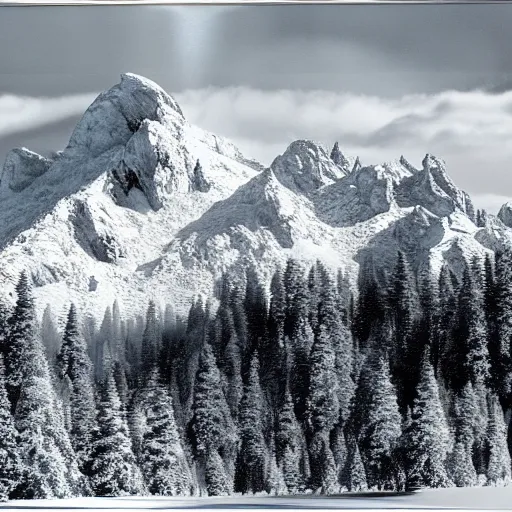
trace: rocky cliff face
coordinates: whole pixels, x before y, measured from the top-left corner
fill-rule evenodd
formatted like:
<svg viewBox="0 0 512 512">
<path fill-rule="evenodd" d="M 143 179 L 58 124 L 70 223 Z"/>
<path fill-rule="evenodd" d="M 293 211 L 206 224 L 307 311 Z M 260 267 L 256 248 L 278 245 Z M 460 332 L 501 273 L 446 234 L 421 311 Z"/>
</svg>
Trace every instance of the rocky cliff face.
<svg viewBox="0 0 512 512">
<path fill-rule="evenodd" d="M 242 275 L 245 265 L 255 265 L 264 277 L 291 256 L 309 261 L 321 258 L 330 266 L 344 268 L 354 280 L 360 263 L 369 254 L 381 267 L 393 266 L 398 250 L 405 252 L 416 270 L 437 272 L 445 261 L 459 274 L 465 259 L 484 255 L 512 242 L 512 217 L 510 205 L 505 205 L 498 216 L 489 218 L 484 228 L 477 228 L 470 198 L 451 181 L 442 160 L 428 154 L 418 170 L 403 157 L 395 162 L 363 166 L 359 160 L 344 155 L 337 143 L 331 152 L 311 141 L 294 141 L 267 169 L 244 155 L 229 141 L 190 125 L 175 100 L 149 79 L 126 73 L 118 84 L 98 97 L 80 120 L 66 148 L 53 159 L 46 159 L 24 148 L 9 152 L 0 179 L 0 278 L 4 295 L 8 298 L 21 270 L 27 270 L 34 284 L 39 312 L 50 302 L 57 310 L 73 302 L 99 316 L 117 299 L 128 314 L 143 311 L 149 299 L 175 304 L 177 311 L 186 311 L 191 297 L 199 293 L 211 294 L 222 271 Z"/>
</svg>

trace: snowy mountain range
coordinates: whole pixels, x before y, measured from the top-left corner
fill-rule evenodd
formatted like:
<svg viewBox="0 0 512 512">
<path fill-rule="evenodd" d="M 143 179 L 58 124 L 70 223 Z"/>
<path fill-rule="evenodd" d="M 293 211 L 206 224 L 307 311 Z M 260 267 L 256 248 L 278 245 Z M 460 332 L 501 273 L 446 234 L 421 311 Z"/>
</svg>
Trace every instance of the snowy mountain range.
<svg viewBox="0 0 512 512">
<path fill-rule="evenodd" d="M 189 124 L 176 101 L 151 80 L 132 74 L 122 74 L 120 83 L 98 96 L 77 125 L 66 148 L 50 160 L 21 147 L 8 153 L 0 178 L 0 288 L 6 297 L 12 296 L 20 272 L 26 269 L 32 281 L 39 313 L 49 304 L 57 311 L 63 311 L 72 300 L 79 308 L 95 312 L 98 317 L 117 299 L 128 314 L 144 312 L 149 299 L 174 304 L 178 312 L 185 312 L 195 294 L 211 295 L 222 272 L 240 273 L 246 265 L 253 264 L 267 280 L 275 268 L 291 256 L 310 263 L 320 257 L 329 267 L 342 269 L 355 281 L 360 261 L 368 254 L 378 256 L 373 260 L 384 267 L 394 264 L 398 248 L 404 252 L 415 269 L 438 271 L 445 260 L 458 275 L 464 260 L 512 244 L 512 204 L 505 204 L 498 215 L 477 216 L 469 196 L 452 182 L 441 159 L 427 154 L 418 170 L 403 158 L 379 165 L 364 165 L 357 159 L 343 155 L 337 143 L 331 151 L 306 139 L 295 141 L 268 168 L 244 156 L 231 142 Z"/>
</svg>

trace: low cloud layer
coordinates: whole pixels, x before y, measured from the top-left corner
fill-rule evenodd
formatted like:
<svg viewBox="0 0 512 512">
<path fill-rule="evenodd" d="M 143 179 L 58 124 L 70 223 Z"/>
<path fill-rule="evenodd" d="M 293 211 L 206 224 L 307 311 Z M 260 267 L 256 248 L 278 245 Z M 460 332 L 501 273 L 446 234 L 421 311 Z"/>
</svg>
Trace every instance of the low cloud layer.
<svg viewBox="0 0 512 512">
<path fill-rule="evenodd" d="M 498 205 L 512 196 L 512 178 L 508 169 L 512 158 L 512 92 L 493 94 L 482 91 L 463 92 L 449 91 L 433 95 L 411 95 L 398 99 L 318 91 L 297 91 L 293 90 L 265 91 L 246 88 L 188 90 L 176 95 L 188 119 L 199 126 L 232 139 L 243 150 L 267 164 L 277 155 L 283 152 L 292 140 L 304 138 L 316 140 L 330 147 L 336 140 L 347 154 L 359 155 L 363 163 L 372 164 L 399 158 L 402 154 L 412 163 L 419 166 L 425 153 L 432 153 L 446 160 L 449 174 L 458 185 L 472 194 L 478 206 L 495 211 Z"/>
<path fill-rule="evenodd" d="M 315 140 L 330 148 L 336 140 L 347 154 L 360 156 L 363 163 L 370 164 L 397 159 L 403 154 L 413 165 L 420 166 L 423 157 L 428 151 L 447 161 L 448 172 L 457 184 L 471 194 L 478 206 L 496 213 L 502 203 L 512 199 L 512 179 L 509 168 L 512 157 L 512 92 L 492 93 L 481 91 L 465 92 L 449 91 L 433 95 L 411 95 L 398 99 L 321 91 L 282 90 L 268 91 L 240 87 L 230 88 L 189 90 L 175 95 L 190 122 L 231 139 L 247 154 L 269 165 L 275 157 L 285 151 L 291 141 L 302 138 Z M 18 146 L 26 146 L 42 154 L 64 148 L 78 119 L 94 99 L 95 94 L 83 94 L 54 98 L 36 98 L 0 95 L 0 159 L 2 163 L 8 150 Z"/>
<path fill-rule="evenodd" d="M 46 125 L 50 125 L 84 112 L 85 110 L 94 99 L 95 95 L 87 94 L 75 95 L 58 98 L 42 98 L 20 97 L 12 95 L 4 95 L 0 96 L 0 138 L 17 133 L 40 128 Z"/>
</svg>

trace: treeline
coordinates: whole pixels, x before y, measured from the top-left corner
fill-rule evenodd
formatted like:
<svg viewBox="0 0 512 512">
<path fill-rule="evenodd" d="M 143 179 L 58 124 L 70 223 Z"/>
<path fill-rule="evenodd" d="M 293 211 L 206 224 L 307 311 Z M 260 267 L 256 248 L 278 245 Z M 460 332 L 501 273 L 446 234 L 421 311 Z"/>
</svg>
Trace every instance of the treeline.
<svg viewBox="0 0 512 512">
<path fill-rule="evenodd" d="M 14 308 L 0 307 L 0 496 L 4 499 L 61 497 L 79 495 L 108 496 L 146 494 L 173 496 L 249 493 L 292 494 L 310 492 L 330 493 L 371 489 L 401 490 L 415 486 L 435 487 L 508 484 L 512 473 L 507 431 L 512 405 L 512 256 L 506 251 L 494 257 L 468 262 L 459 280 L 446 265 L 434 280 L 432 271 L 413 272 L 404 254 L 398 254 L 395 270 L 386 274 L 369 259 L 362 263 L 356 291 L 341 270 L 335 276 L 319 261 L 309 269 L 293 259 L 274 273 L 270 285 L 261 281 L 254 270 L 248 269 L 242 282 L 224 275 L 213 300 L 196 299 L 186 318 L 177 317 L 170 305 L 162 311 L 151 301 L 145 318 L 123 319 L 117 302 L 107 310 L 100 326 L 83 311 L 81 323 L 72 304 L 64 328 L 59 330 L 48 308 L 38 326 L 28 278 L 21 274 Z"/>
</svg>

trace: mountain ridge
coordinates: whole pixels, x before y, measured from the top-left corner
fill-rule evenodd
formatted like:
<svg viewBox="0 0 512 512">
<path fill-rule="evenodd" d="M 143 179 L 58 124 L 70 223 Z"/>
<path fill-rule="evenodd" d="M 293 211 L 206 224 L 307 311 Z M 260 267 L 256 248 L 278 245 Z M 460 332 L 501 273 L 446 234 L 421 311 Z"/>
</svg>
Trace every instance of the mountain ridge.
<svg viewBox="0 0 512 512">
<path fill-rule="evenodd" d="M 49 303 L 63 310 L 71 301 L 100 318 L 106 306 L 119 299 L 128 315 L 143 312 L 149 299 L 172 303 L 183 313 L 195 294 L 211 295 L 223 271 L 241 275 L 247 265 L 255 266 L 265 279 L 290 256 L 310 262 L 322 258 L 329 266 L 347 271 L 355 283 L 360 262 L 370 251 L 383 266 L 393 265 L 398 249 L 406 253 L 417 270 L 428 268 L 437 273 L 444 261 L 459 275 L 463 258 L 483 257 L 488 252 L 512 243 L 512 230 L 507 225 L 512 217 L 505 205 L 497 217 L 489 216 L 486 226 L 478 226 L 470 196 L 454 185 L 443 161 L 427 153 L 420 170 L 415 168 L 402 156 L 398 161 L 375 165 L 361 165 L 360 161 L 343 154 L 337 142 L 331 151 L 311 141 L 294 141 L 267 168 L 242 154 L 231 142 L 189 124 L 177 102 L 150 80 L 130 73 L 121 75 L 121 82 L 97 97 L 77 125 L 66 148 L 51 160 L 23 148 L 10 151 L 0 176 L 0 275 L 8 298 L 21 271 L 26 269 L 34 285 L 39 315 Z"/>
</svg>

